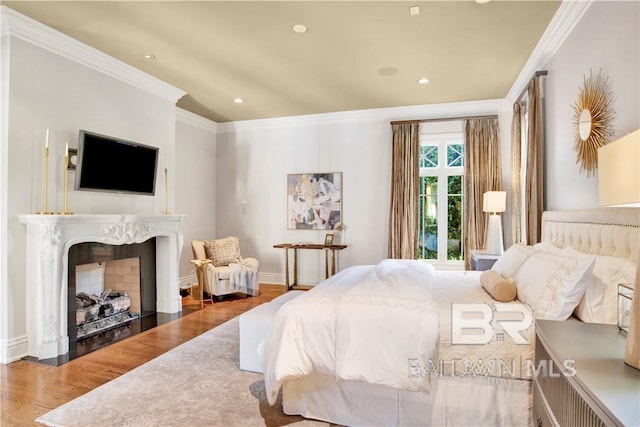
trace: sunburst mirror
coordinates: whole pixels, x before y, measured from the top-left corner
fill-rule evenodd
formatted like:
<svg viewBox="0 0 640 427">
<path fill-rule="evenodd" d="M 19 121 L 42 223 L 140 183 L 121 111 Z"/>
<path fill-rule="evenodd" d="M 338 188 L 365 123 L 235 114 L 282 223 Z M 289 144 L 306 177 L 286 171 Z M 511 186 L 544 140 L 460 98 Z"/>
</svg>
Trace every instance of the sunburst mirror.
<svg viewBox="0 0 640 427">
<path fill-rule="evenodd" d="M 584 81 L 579 93 L 578 98 L 573 107 L 574 111 L 573 120 L 575 126 L 574 149 L 577 155 L 576 163 L 580 164 L 580 172 L 586 170 L 588 176 L 594 175 L 597 165 L 597 149 L 606 144 L 609 137 L 613 135 L 612 121 L 614 112 L 612 108 L 612 93 L 609 89 L 608 78 L 600 73 L 595 75 L 590 71 L 589 75 L 584 77 Z"/>
</svg>

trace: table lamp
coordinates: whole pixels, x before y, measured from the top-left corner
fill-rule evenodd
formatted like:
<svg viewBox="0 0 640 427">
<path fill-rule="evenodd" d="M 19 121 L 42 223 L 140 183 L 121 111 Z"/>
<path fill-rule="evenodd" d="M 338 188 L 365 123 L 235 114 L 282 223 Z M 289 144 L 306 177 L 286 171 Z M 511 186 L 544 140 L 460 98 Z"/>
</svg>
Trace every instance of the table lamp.
<svg viewBox="0 0 640 427">
<path fill-rule="evenodd" d="M 640 130 L 636 130 L 611 143 L 606 144 L 598 149 L 599 189 L 599 205 L 604 206 L 616 206 L 637 208 L 640 216 Z M 630 321 L 625 354 L 625 363 L 640 370 L 640 254 L 639 252 L 636 268 L 635 286 L 629 315 Z"/>
<path fill-rule="evenodd" d="M 502 255 L 504 252 L 501 219 L 500 213 L 506 210 L 506 191 L 489 191 L 484 193 L 483 198 L 483 212 L 491 212 L 488 226 L 485 237 L 485 249 L 488 254 L 497 255 Z"/>
</svg>

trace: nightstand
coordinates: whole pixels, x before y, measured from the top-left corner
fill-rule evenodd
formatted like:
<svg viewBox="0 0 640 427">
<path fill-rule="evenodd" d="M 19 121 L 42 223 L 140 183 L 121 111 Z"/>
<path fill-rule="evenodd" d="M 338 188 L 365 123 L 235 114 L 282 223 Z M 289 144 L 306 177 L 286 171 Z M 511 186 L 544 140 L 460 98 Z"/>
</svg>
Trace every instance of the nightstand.
<svg viewBox="0 0 640 427">
<path fill-rule="evenodd" d="M 640 371 L 623 363 L 626 340 L 616 325 L 612 325 L 567 321 L 536 320 L 535 368 L 536 372 L 533 389 L 533 426 L 575 425 L 604 426 L 624 425 L 629 426 L 640 426 Z"/>
<path fill-rule="evenodd" d="M 478 271 L 482 271 L 490 269 L 497 260 L 502 255 L 492 255 L 480 250 L 471 250 L 471 265 L 472 269 Z"/>
</svg>

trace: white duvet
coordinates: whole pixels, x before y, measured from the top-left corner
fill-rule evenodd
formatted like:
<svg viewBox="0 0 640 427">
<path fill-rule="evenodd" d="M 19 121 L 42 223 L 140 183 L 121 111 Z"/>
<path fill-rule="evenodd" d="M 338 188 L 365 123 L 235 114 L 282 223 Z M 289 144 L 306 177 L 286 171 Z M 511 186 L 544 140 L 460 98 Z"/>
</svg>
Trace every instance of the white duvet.
<svg viewBox="0 0 640 427">
<path fill-rule="evenodd" d="M 374 266 L 359 266 L 346 269 L 318 285 L 314 289 L 285 304 L 279 311 L 261 349 L 267 396 L 270 404 L 274 404 L 282 381 L 314 373 L 332 375 L 337 379 L 379 384 L 406 390 L 428 392 L 430 387 L 430 375 L 410 375 L 410 367 L 417 364 L 424 366 L 436 357 L 439 327 L 438 312 L 431 290 L 435 272 L 432 266 L 421 261 L 409 260 L 385 260 Z"/>
</svg>

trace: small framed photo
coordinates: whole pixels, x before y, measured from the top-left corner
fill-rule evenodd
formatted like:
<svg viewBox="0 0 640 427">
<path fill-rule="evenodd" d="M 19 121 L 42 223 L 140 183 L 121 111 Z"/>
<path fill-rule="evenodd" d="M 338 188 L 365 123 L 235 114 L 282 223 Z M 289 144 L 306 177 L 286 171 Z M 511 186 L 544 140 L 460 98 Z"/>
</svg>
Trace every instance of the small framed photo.
<svg viewBox="0 0 640 427">
<path fill-rule="evenodd" d="M 334 234 L 330 233 L 329 233 L 325 235 L 324 246 L 332 246 L 333 244 Z"/>
</svg>

